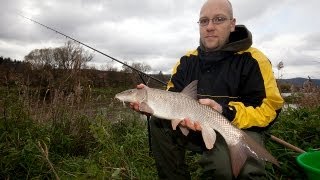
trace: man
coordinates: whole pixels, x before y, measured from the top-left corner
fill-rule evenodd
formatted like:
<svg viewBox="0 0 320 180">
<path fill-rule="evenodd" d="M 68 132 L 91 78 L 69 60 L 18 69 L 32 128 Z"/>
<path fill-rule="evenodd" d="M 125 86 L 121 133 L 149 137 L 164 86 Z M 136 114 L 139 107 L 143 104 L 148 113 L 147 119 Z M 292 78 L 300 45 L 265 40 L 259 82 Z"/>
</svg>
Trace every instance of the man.
<svg viewBox="0 0 320 180">
<path fill-rule="evenodd" d="M 245 26 L 235 25 L 236 21 L 233 17 L 233 12 L 231 3 L 227 0 L 208 0 L 201 9 L 199 21 L 200 41 L 200 46 L 195 50 L 188 53 L 182 57 L 175 66 L 170 80 L 167 87 L 169 91 L 174 91 L 179 92 L 191 82 L 198 79 L 198 86 L 199 102 L 209 106 L 221 113 L 236 126 L 244 131 L 259 143 L 263 144 L 263 138 L 262 133 L 278 115 L 283 104 L 283 100 L 280 95 L 275 79 L 272 72 L 272 67 L 269 61 L 263 53 L 256 49 L 251 47 L 252 42 L 251 33 L 247 30 Z M 190 179 L 190 175 L 185 161 L 185 151 L 190 150 L 202 154 L 199 164 L 204 169 L 201 178 L 227 179 L 231 179 L 235 178 L 232 173 L 228 147 L 221 135 L 217 134 L 217 139 L 213 149 L 210 150 L 206 149 L 201 136 L 201 126 L 197 123 L 192 124 L 189 119 L 186 119 L 179 125 L 194 130 L 185 137 L 180 130 L 173 130 L 170 121 L 159 119 L 153 117 L 150 122 L 151 127 L 152 149 L 160 179 Z M 264 162 L 253 159 L 248 159 L 239 174 L 238 179 L 266 179 Z M 130 104 L 133 109 L 138 110 L 139 104 L 134 103 Z M 137 88 L 144 88 L 140 84 Z"/>
</svg>

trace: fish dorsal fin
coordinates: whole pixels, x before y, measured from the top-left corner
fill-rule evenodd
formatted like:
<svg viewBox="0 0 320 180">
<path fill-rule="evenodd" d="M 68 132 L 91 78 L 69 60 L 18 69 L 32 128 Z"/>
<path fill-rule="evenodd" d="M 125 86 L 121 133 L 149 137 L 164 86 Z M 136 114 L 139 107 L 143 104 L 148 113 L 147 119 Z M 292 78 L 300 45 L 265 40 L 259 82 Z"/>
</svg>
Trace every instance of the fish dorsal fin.
<svg viewBox="0 0 320 180">
<path fill-rule="evenodd" d="M 195 80 L 193 81 L 182 90 L 181 93 L 185 94 L 186 95 L 191 97 L 192 98 L 197 100 L 198 99 L 197 96 L 197 88 L 198 80 Z"/>
</svg>

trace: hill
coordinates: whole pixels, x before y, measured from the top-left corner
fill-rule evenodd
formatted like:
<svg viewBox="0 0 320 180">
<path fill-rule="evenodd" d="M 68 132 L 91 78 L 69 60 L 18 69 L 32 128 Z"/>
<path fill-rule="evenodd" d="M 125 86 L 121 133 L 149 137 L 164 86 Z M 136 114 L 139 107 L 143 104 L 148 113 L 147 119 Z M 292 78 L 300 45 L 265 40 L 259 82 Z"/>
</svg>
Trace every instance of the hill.
<svg viewBox="0 0 320 180">
<path fill-rule="evenodd" d="M 299 87 L 302 87 L 303 83 L 309 79 L 305 78 L 292 78 L 290 79 L 278 79 L 278 82 L 281 83 L 285 83 L 292 84 Z M 320 79 L 311 79 L 311 83 L 312 81 L 316 86 L 320 86 Z"/>
</svg>

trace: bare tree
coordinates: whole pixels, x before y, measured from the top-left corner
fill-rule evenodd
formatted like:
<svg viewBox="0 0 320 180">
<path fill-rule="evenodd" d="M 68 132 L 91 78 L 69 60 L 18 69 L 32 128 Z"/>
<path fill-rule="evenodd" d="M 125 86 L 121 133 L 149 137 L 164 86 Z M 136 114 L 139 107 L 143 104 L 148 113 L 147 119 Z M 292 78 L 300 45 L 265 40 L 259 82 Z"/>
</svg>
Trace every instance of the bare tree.
<svg viewBox="0 0 320 180">
<path fill-rule="evenodd" d="M 93 55 L 88 53 L 78 44 L 72 41 L 68 41 L 65 45 L 65 46 L 58 48 L 55 49 L 54 54 L 54 58 L 58 67 L 58 68 L 62 69 L 71 70 L 69 69 L 78 70 L 87 65 L 85 64 L 93 59 Z"/>
<path fill-rule="evenodd" d="M 281 79 L 283 75 L 282 74 L 282 69 L 284 68 L 284 64 L 283 61 L 280 61 L 277 66 L 278 72 L 278 79 Z M 281 75 L 280 73 L 281 70 Z"/>
<path fill-rule="evenodd" d="M 138 63 L 132 63 L 130 66 L 138 70 L 143 72 L 147 72 L 151 70 L 151 66 L 150 65 L 137 62 Z M 133 72 L 132 69 L 127 66 L 123 65 L 122 67 L 122 71 L 127 73 L 131 73 Z M 125 63 L 127 64 L 126 61 Z"/>
<path fill-rule="evenodd" d="M 53 68 L 57 68 L 61 69 L 70 70 L 75 69 L 73 70 L 78 70 L 82 68 L 86 65 L 86 63 L 92 60 L 93 59 L 93 55 L 88 53 L 78 44 L 72 41 L 67 41 L 65 45 L 63 47 L 53 48 L 37 49 L 33 50 L 24 58 L 26 62 L 29 62 L 33 67 L 34 68 L 42 68 L 46 66 L 49 66 Z"/>
<path fill-rule="evenodd" d="M 81 70 L 85 67 L 87 63 L 93 59 L 93 55 L 86 52 L 81 45 L 72 41 L 67 41 L 64 46 L 56 48 L 52 48 L 38 49 L 33 50 L 25 57 L 25 61 L 30 63 L 34 69 L 38 69 L 41 76 L 41 81 L 45 88 L 49 88 L 53 87 L 58 89 L 62 89 L 65 91 L 73 91 L 74 87 L 81 86 L 83 82 L 87 82 L 85 74 Z"/>
<path fill-rule="evenodd" d="M 30 63 L 34 69 L 41 69 L 47 66 L 47 67 L 49 66 L 54 68 L 55 66 L 55 61 L 53 57 L 53 52 L 54 50 L 50 48 L 47 48 L 43 49 L 38 49 L 32 50 L 29 54 L 24 57 L 25 61 L 26 62 Z"/>
</svg>

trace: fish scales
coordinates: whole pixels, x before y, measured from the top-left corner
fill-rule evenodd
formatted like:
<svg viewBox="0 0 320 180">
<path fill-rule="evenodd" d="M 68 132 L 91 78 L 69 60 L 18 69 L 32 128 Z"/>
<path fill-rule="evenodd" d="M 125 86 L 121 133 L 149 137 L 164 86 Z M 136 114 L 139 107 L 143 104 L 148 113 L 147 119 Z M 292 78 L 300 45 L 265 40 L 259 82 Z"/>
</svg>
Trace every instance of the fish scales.
<svg viewBox="0 0 320 180">
<path fill-rule="evenodd" d="M 213 124 L 215 128 L 224 138 L 229 138 L 233 145 L 237 142 L 234 140 L 239 139 L 240 133 L 238 133 L 236 128 L 230 128 L 231 124 L 226 118 L 219 113 L 208 106 L 202 105 L 193 99 L 188 96 L 183 94 L 164 91 L 156 89 L 151 89 L 147 91 L 148 101 L 149 106 L 154 110 L 154 114 L 160 118 L 169 119 L 179 119 L 190 118 L 191 121 L 197 121 L 201 124 L 204 122 L 209 124 Z M 233 131 L 229 130 L 233 129 Z"/>
</svg>

